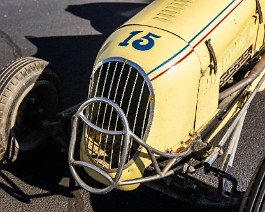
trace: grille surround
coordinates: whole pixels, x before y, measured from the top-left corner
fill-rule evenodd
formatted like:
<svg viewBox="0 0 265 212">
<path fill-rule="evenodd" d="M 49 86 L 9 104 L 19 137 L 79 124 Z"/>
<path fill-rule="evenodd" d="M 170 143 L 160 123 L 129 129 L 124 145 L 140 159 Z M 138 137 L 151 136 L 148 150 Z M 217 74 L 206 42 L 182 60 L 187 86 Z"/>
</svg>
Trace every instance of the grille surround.
<svg viewBox="0 0 265 212">
<path fill-rule="evenodd" d="M 154 112 L 154 105 L 155 101 L 154 96 L 154 89 L 147 75 L 139 65 L 127 59 L 116 57 L 111 57 L 97 64 L 93 70 L 90 81 L 88 99 L 95 97 L 104 97 L 113 101 L 121 107 L 130 123 L 131 131 L 145 142 L 148 136 L 152 123 Z M 120 150 L 122 149 L 123 143 L 123 137 L 117 142 L 117 137 L 113 136 L 112 141 L 112 148 L 109 148 L 108 139 L 110 136 L 104 134 L 105 149 L 103 151 L 101 143 L 103 134 L 96 135 L 94 131 L 94 137 L 93 139 L 88 126 L 84 126 L 84 140 L 88 157 L 91 162 L 98 167 L 108 172 L 115 172 L 119 165 L 119 159 L 116 159 L 123 153 L 120 151 L 117 157 L 113 152 L 117 151 L 114 148 L 115 145 L 120 145 Z M 118 115 L 116 115 L 116 121 L 114 129 L 110 127 L 113 114 L 113 108 L 105 109 L 108 107 L 105 106 L 102 124 L 98 123 L 100 111 L 103 111 L 101 103 L 95 106 L 97 112 L 95 113 L 93 104 L 92 108 L 87 108 L 86 116 L 90 121 L 96 125 L 107 130 L 123 130 L 118 128 L 117 125 Z M 127 161 L 124 167 L 124 169 L 130 165 L 140 152 L 141 146 L 134 141 L 133 141 L 127 157 Z M 132 93 L 129 98 L 127 97 L 128 104 L 125 104 L 126 92 L 130 89 L 132 89 Z M 90 143 L 97 146 L 98 149 L 96 154 Z M 104 125 L 106 117 L 109 121 L 107 126 Z M 140 131 L 139 128 L 139 123 L 142 116 L 143 120 L 143 124 L 141 121 Z M 107 109 L 111 113 L 105 117 Z M 108 81 L 110 87 L 106 88 Z M 137 105 L 137 107 L 132 110 L 133 106 Z M 121 89 L 122 85 L 124 85 L 125 89 Z M 139 94 L 139 91 L 141 95 L 137 97 L 136 94 Z M 141 83 L 141 87 L 139 90 L 139 83 Z M 139 101 L 135 104 L 135 99 Z M 100 136 L 100 138 L 95 138 L 95 137 Z M 135 116 L 131 117 L 133 113 Z M 105 159 L 109 157 L 111 159 Z M 131 120 L 133 117 L 134 121 Z M 108 154 L 112 156 L 107 156 Z"/>
</svg>

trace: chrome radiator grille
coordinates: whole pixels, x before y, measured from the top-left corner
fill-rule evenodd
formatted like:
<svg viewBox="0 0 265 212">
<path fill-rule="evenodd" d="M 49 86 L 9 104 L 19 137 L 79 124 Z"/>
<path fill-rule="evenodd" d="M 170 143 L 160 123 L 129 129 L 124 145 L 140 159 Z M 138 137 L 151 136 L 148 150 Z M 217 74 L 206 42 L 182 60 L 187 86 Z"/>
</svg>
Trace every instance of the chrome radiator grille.
<svg viewBox="0 0 265 212">
<path fill-rule="evenodd" d="M 153 89 L 149 80 L 140 67 L 133 63 L 120 58 L 111 59 L 104 62 L 94 69 L 91 79 L 88 99 L 89 98 L 98 97 L 104 97 L 110 99 L 120 106 L 126 115 L 131 129 L 133 133 L 143 140 L 146 140 L 149 130 L 153 115 L 154 99 Z M 88 156 L 93 163 L 102 168 L 109 170 L 113 170 L 117 168 L 121 157 L 123 145 L 123 136 L 118 136 L 106 135 L 96 131 L 86 125 L 85 132 L 85 138 Z M 93 103 L 87 110 L 87 118 L 94 124 L 101 128 L 108 130 L 121 131 L 123 127 L 119 115 L 108 105 L 101 103 Z M 137 152 L 139 145 L 131 139 L 129 151 L 127 157 L 127 162 L 129 162 Z"/>
</svg>

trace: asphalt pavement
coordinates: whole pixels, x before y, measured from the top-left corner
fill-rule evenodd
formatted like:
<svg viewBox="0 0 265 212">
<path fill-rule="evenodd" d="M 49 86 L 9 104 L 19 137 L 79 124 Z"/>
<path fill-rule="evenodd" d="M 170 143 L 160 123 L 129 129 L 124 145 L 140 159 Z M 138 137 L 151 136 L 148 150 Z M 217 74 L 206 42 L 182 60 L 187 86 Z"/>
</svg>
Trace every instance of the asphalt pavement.
<svg viewBox="0 0 265 212">
<path fill-rule="evenodd" d="M 48 0 L 44 1 L 38 0 L 0 0 L 0 69 L 13 59 L 23 56 L 34 56 L 51 62 L 57 69 L 61 75 L 64 86 L 64 109 L 73 106 L 86 98 L 92 66 L 98 50 L 106 38 L 119 26 L 148 4 L 151 0 L 132 0 L 114 1 L 92 0 L 88 1 L 82 0 Z M 67 157 L 56 145 L 51 143 L 49 148 L 44 150 L 36 157 L 25 164 L 15 165 L 0 165 L 0 212 L 31 211 L 132 211 L 208 211 L 215 210 L 209 207 L 202 207 L 179 201 L 173 198 L 144 186 L 130 192 L 113 191 L 105 195 L 92 195 L 75 185 L 68 170 Z M 249 110 L 236 157 L 233 173 L 239 180 L 239 190 L 245 190 L 256 165 L 261 158 L 265 151 L 264 141 L 265 95 L 261 93 L 255 99 Z"/>
</svg>

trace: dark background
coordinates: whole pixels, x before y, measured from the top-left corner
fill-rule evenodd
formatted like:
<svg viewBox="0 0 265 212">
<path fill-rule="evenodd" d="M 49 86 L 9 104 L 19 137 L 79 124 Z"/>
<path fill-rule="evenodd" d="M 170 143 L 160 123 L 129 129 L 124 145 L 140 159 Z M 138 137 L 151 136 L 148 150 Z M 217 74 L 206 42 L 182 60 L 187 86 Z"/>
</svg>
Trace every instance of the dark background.
<svg viewBox="0 0 265 212">
<path fill-rule="evenodd" d="M 87 94 L 89 79 L 96 54 L 103 42 L 115 29 L 148 4 L 149 0 L 106 1 L 96 0 L 92 1 L 78 0 L 0 0 L 0 68 L 15 58 L 23 56 L 32 56 L 44 59 L 56 66 L 62 78 L 64 86 L 64 109 L 83 101 Z M 0 212 L 19 211 L 213 211 L 213 208 L 198 206 L 181 202 L 144 186 L 130 192 L 114 191 L 105 195 L 93 195 L 71 184 L 71 179 L 67 162 L 67 157 L 56 145 L 51 144 L 49 149 L 45 149 L 37 157 L 25 164 L 7 166 L 1 165 L 0 176 Z M 239 180 L 239 190 L 245 190 L 256 165 L 264 152 L 264 95 L 259 93 L 248 113 L 235 162 L 233 173 Z M 199 177 L 208 181 L 214 180 L 206 178 L 201 173 Z"/>
</svg>

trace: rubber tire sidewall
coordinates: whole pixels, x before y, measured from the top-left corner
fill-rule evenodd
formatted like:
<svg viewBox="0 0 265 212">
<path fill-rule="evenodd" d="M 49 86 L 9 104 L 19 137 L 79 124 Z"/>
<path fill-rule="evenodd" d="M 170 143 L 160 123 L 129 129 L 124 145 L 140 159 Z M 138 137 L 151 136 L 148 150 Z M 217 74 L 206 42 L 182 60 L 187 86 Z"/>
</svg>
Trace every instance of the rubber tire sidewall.
<svg viewBox="0 0 265 212">
<path fill-rule="evenodd" d="M 264 200 L 265 194 L 265 157 L 264 155 L 262 159 L 260 162 L 255 171 L 242 201 L 239 211 L 242 212 L 257 212 L 261 211 L 262 208 L 265 208 L 265 198 Z M 262 198 L 262 200 L 259 199 Z"/>
<path fill-rule="evenodd" d="M 29 64 L 26 66 L 33 69 L 35 68 L 37 70 L 31 70 L 31 72 L 16 85 L 14 90 L 12 90 L 12 97 L 9 95 L 8 100 L 5 105 L 2 124 L 3 125 L 0 129 L 0 131 L 2 142 L 5 146 L 6 150 L 3 160 L 6 162 L 21 162 L 26 161 L 39 152 L 39 151 L 43 146 L 45 142 L 41 143 L 38 147 L 28 151 L 24 151 L 20 150 L 19 145 L 16 139 L 14 139 L 10 143 L 10 131 L 14 126 L 18 110 L 19 107 L 23 100 L 26 96 L 34 87 L 36 83 L 40 83 L 45 81 L 51 83 L 57 91 L 59 104 L 58 110 L 62 109 L 61 108 L 61 94 L 62 94 L 60 81 L 57 75 L 47 61 L 39 60 L 35 61 L 29 61 Z M 18 72 L 25 67 L 21 67 L 16 71 Z M 31 59 L 36 59 L 34 58 L 28 58 Z M 13 79 L 16 74 L 14 74 Z M 27 58 L 24 59 L 27 60 Z M 35 67 L 32 66 L 35 65 Z"/>
</svg>

